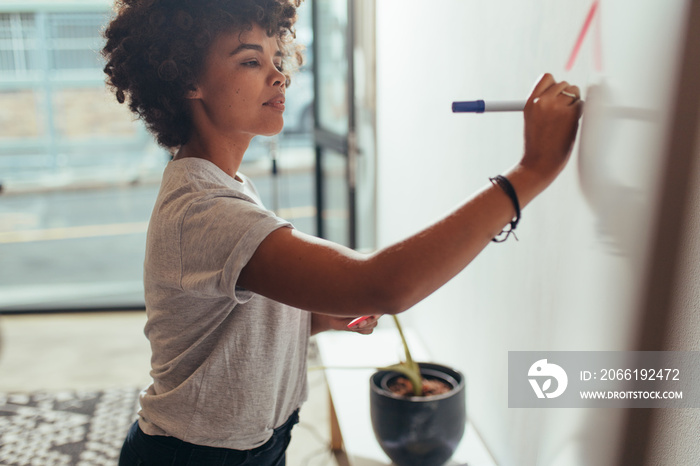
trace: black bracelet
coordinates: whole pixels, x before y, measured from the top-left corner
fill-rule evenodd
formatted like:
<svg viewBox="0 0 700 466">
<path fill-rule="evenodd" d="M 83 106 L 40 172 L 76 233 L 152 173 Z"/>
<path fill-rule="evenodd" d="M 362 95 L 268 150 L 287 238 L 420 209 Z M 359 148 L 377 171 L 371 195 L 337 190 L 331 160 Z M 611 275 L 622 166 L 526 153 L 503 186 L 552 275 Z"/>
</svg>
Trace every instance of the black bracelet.
<svg viewBox="0 0 700 466">
<path fill-rule="evenodd" d="M 501 175 L 498 175 L 489 179 L 492 183 L 500 187 L 510 198 L 513 204 L 515 211 L 515 217 L 511 220 L 509 229 L 504 229 L 497 236 L 492 239 L 493 242 L 504 242 L 512 233 L 516 240 L 518 239 L 514 232 L 520 220 L 520 216 L 521 214 L 519 202 L 516 192 L 512 185 L 507 178 Z M 506 235 L 500 238 L 498 237 L 502 235 Z"/>
</svg>

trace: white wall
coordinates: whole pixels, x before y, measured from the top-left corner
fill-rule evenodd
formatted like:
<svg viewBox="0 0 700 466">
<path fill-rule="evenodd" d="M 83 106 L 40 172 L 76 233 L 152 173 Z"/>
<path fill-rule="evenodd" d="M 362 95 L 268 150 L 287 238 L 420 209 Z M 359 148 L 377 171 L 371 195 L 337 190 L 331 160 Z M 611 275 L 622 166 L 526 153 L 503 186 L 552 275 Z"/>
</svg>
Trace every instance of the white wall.
<svg viewBox="0 0 700 466">
<path fill-rule="evenodd" d="M 377 71 L 378 239 L 380 246 L 394 242 L 424 227 L 518 161 L 522 148 L 522 114 L 455 115 L 449 110 L 452 100 L 525 98 L 540 74 L 546 71 L 583 87 L 605 83 L 609 90 L 603 104 L 617 108 L 650 110 L 622 117 L 602 109 L 592 100 L 586 108 L 587 115 L 599 112 L 590 122 L 603 122 L 603 127 L 586 133 L 583 155 L 576 146 L 573 159 L 559 179 L 525 211 L 517 231 L 520 240 L 490 245 L 465 271 L 402 318 L 417 327 L 435 359 L 465 371 L 468 385 L 468 413 L 500 465 L 606 465 L 613 458 L 620 412 L 613 410 L 561 410 L 507 409 L 507 351 L 512 350 L 629 350 L 636 322 L 634 298 L 643 264 L 656 191 L 655 178 L 665 120 L 665 104 L 674 68 L 675 48 L 684 1 L 604 0 L 572 71 L 563 71 L 592 1 L 588 0 L 438 0 L 428 3 L 411 0 L 378 0 L 377 5 Z M 595 68 L 594 49 L 596 30 L 600 32 L 603 54 L 603 70 Z"/>
</svg>

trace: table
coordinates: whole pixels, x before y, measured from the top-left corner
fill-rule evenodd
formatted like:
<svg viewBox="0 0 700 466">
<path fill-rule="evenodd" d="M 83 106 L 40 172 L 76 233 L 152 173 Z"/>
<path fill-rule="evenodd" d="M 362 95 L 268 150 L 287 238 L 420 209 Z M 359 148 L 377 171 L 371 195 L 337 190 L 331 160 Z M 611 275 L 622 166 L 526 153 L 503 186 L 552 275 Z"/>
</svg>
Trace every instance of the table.
<svg viewBox="0 0 700 466">
<path fill-rule="evenodd" d="M 349 466 L 386 466 L 392 464 L 375 439 L 371 424 L 369 401 L 369 379 L 376 367 L 394 364 L 404 359 L 400 337 L 396 329 L 390 328 L 377 329 L 369 336 L 359 335 L 347 332 L 325 332 L 316 336 L 330 394 L 332 447 L 336 450 L 341 450 L 342 461 Z M 470 420 L 468 419 L 463 439 L 448 465 L 497 466 Z M 404 330 L 414 361 L 431 361 L 428 352 L 412 329 L 408 328 Z M 467 397 L 467 413 L 469 404 Z"/>
</svg>

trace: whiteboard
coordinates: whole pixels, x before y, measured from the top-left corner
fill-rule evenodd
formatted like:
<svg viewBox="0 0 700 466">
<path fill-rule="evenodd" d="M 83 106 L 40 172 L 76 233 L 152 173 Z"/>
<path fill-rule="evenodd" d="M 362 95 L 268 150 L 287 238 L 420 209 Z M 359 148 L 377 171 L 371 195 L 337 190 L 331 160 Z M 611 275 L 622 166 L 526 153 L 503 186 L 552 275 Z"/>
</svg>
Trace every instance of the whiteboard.
<svg viewBox="0 0 700 466">
<path fill-rule="evenodd" d="M 549 0 L 433 1 L 430 6 L 412 1 L 377 1 L 377 85 L 378 235 L 380 246 L 393 243 L 429 224 L 517 161 L 522 150 L 522 114 L 453 115 L 449 110 L 452 101 L 483 99 L 509 100 L 526 97 L 539 75 L 546 71 L 581 87 L 586 106 L 580 133 L 570 164 L 549 189 L 524 210 L 518 230 L 519 240 L 490 246 L 458 277 L 403 316 L 403 320 L 418 330 L 434 360 L 459 367 L 467 376 L 469 416 L 499 465 L 613 465 L 624 415 L 623 411 L 570 409 L 566 410 L 507 409 L 507 351 L 512 350 L 633 350 L 640 323 L 638 298 L 649 256 L 667 134 L 687 2 L 680 0 Z"/>
</svg>

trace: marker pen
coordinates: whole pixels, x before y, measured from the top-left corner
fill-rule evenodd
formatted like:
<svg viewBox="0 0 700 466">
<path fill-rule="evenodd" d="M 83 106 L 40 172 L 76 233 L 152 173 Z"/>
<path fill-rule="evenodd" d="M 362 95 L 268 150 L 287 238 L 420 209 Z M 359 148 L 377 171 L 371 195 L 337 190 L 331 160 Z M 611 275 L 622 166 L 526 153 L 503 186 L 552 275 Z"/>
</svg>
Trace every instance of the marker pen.
<svg viewBox="0 0 700 466">
<path fill-rule="evenodd" d="M 348 325 L 347 323 L 347 328 L 351 328 L 363 321 L 368 319 L 372 316 L 362 316 L 352 320 Z"/>
<path fill-rule="evenodd" d="M 467 112 L 472 113 L 497 112 L 504 112 L 523 111 L 526 103 L 526 101 L 491 101 L 478 100 L 474 101 L 470 101 L 452 102 L 452 111 L 456 113 L 463 113 Z"/>
</svg>

